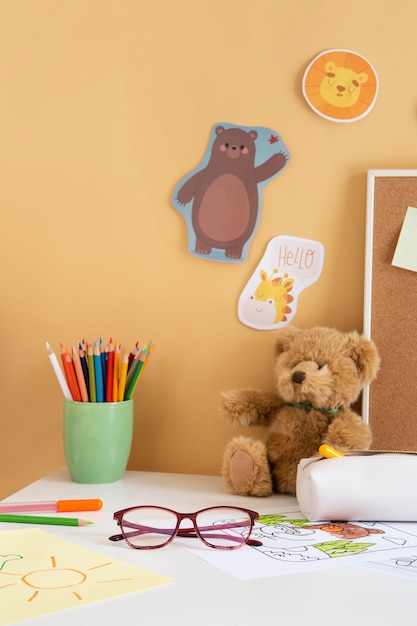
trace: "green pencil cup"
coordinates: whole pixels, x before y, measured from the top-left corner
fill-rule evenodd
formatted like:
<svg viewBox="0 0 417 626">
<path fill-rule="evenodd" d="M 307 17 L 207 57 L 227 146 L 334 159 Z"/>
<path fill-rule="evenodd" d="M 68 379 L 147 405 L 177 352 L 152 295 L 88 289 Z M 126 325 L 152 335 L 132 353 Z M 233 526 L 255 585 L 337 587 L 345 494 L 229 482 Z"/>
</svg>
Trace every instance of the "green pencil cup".
<svg viewBox="0 0 417 626">
<path fill-rule="evenodd" d="M 133 435 L 133 418 L 134 414 L 133 399 L 121 402 L 75 402 L 65 399 L 63 428 L 64 448 L 68 469 L 73 482 L 94 484 L 115 482 L 121 479 L 126 468 L 130 454 Z"/>
</svg>

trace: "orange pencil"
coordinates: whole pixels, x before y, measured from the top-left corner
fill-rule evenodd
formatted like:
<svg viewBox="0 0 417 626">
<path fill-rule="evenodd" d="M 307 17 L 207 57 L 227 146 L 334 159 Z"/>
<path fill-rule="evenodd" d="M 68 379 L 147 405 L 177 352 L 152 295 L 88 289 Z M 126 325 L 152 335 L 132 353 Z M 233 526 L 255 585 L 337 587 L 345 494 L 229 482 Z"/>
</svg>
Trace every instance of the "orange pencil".
<svg viewBox="0 0 417 626">
<path fill-rule="evenodd" d="M 72 358 L 81 397 L 82 402 L 88 402 L 89 400 L 86 384 L 79 354 L 75 348 L 76 347 L 72 347 Z"/>
<path fill-rule="evenodd" d="M 74 382 L 71 373 L 69 363 L 66 356 L 69 356 L 68 351 L 63 345 L 64 344 L 60 343 L 61 359 L 66 380 L 73 400 L 76 401 L 76 397 L 77 393 L 78 385 L 74 386 Z M 79 389 L 78 392 L 79 395 Z M 70 360 L 71 362 L 71 357 Z"/>
<path fill-rule="evenodd" d="M 127 351 L 123 355 L 121 361 L 120 375 L 119 380 L 118 399 L 121 403 L 124 399 L 124 396 L 126 384 L 127 371 L 128 369 L 129 355 Z"/>
<path fill-rule="evenodd" d="M 72 362 L 71 356 L 68 350 L 67 350 L 65 359 L 67 363 L 70 377 L 71 381 L 70 389 L 73 397 L 73 400 L 77 402 L 81 402 L 81 395 L 80 390 L 78 384 L 73 361 Z"/>
<path fill-rule="evenodd" d="M 106 387 L 105 402 L 113 402 L 113 381 L 114 359 L 114 346 L 110 337 L 110 341 L 108 345 L 107 356 L 107 374 Z"/>
<path fill-rule="evenodd" d="M 121 345 L 116 339 L 114 355 L 113 376 L 113 385 L 112 398 L 114 402 L 118 400 L 119 376 L 119 369 L 120 359 Z"/>
</svg>

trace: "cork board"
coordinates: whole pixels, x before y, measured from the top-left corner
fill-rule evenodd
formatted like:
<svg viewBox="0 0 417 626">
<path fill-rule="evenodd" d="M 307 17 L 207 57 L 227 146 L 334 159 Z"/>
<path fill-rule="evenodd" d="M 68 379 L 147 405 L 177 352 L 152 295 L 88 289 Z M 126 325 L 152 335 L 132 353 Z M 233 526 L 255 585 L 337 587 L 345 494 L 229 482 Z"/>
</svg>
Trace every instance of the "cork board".
<svg viewBox="0 0 417 626">
<path fill-rule="evenodd" d="M 391 265 L 408 207 L 417 207 L 417 170 L 370 170 L 368 174 L 367 187 L 365 289 L 364 316 L 364 333 L 373 339 L 381 355 L 381 368 L 378 377 L 363 393 L 363 417 L 371 426 L 373 433 L 372 449 L 405 450 L 417 450 L 417 272 Z"/>
</svg>

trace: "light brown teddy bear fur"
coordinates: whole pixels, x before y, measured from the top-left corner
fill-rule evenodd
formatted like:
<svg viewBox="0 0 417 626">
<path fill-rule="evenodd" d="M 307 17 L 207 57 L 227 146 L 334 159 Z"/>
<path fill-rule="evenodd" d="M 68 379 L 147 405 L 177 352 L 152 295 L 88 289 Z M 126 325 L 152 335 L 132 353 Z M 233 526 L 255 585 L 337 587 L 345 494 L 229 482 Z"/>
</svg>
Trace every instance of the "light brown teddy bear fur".
<svg viewBox="0 0 417 626">
<path fill-rule="evenodd" d="M 253 389 L 232 390 L 222 393 L 223 404 L 220 411 L 229 422 L 237 426 L 268 426 L 266 442 L 242 436 L 231 439 L 224 452 L 222 474 L 226 490 L 232 493 L 241 495 L 269 496 L 273 491 L 295 494 L 297 467 L 300 459 L 317 455 L 320 444 L 325 443 L 343 452 L 355 449 L 367 450 L 371 443 L 371 430 L 350 407 L 357 399 L 364 386 L 372 382 L 378 373 L 380 358 L 373 342 L 355 331 L 346 333 L 332 328 L 322 327 L 303 329 L 290 325 L 276 331 L 275 348 L 275 368 L 276 394 Z"/>
</svg>

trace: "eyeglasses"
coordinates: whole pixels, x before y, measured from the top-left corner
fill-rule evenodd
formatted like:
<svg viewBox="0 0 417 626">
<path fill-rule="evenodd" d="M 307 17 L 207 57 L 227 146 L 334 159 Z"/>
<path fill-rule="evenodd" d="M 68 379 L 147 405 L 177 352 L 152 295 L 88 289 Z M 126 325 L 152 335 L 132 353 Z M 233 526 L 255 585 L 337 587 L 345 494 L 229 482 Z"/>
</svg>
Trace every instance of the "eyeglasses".
<svg viewBox="0 0 417 626">
<path fill-rule="evenodd" d="M 192 513 L 180 513 L 167 508 L 156 506 L 140 506 L 125 509 L 115 512 L 113 516 L 121 530 L 121 534 L 114 535 L 108 538 L 112 541 L 119 541 L 124 539 L 131 548 L 138 549 L 151 549 L 163 547 L 172 541 L 175 537 L 198 538 L 206 545 L 212 548 L 229 550 L 239 548 L 246 544 L 251 545 L 262 545 L 262 543 L 249 538 L 255 521 L 259 518 L 259 514 L 253 511 L 237 507 L 211 507 Z M 189 524 L 180 529 L 180 525 L 183 520 L 188 520 Z"/>
</svg>

